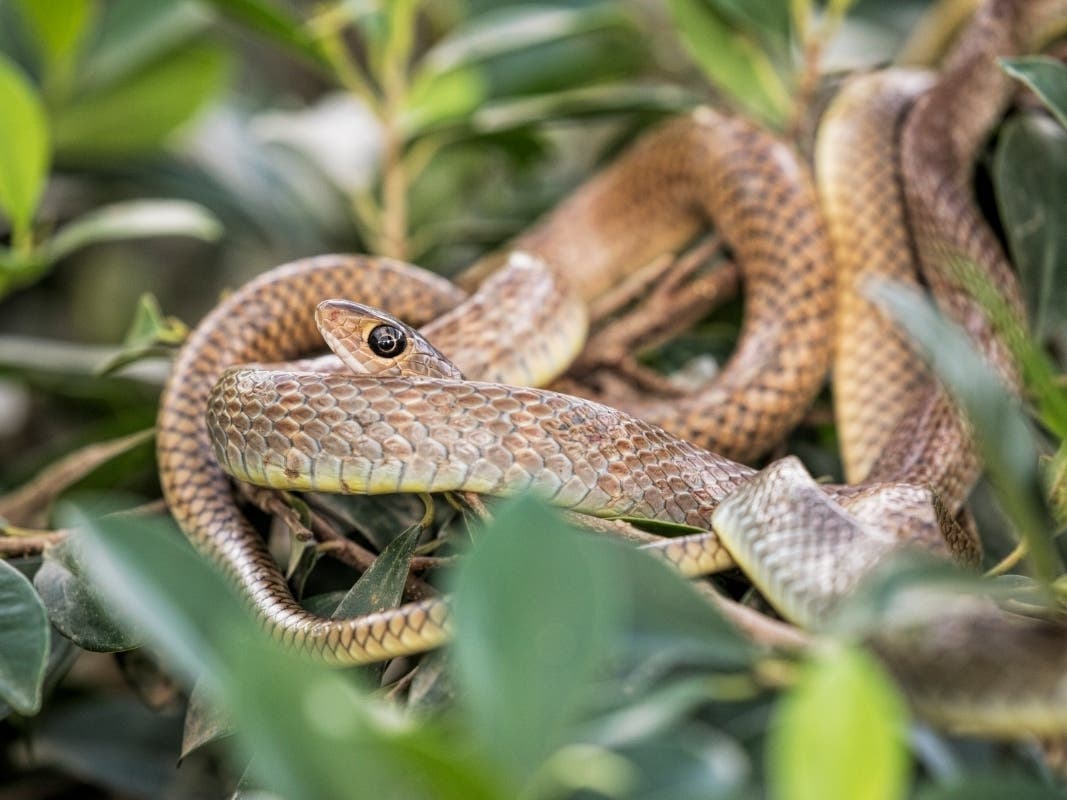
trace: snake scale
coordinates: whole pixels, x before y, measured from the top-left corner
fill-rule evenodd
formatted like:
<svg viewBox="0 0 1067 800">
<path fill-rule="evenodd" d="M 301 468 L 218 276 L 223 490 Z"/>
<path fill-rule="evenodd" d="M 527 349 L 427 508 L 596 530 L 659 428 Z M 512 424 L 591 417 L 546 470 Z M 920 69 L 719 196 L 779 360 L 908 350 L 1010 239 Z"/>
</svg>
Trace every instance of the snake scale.
<svg viewBox="0 0 1067 800">
<path fill-rule="evenodd" d="M 738 563 L 794 621 L 810 625 L 869 568 L 904 539 L 973 562 L 978 544 L 965 515 L 955 520 L 980 468 L 967 430 L 920 360 L 862 294 L 867 277 L 881 275 L 931 286 L 944 311 L 963 324 L 1010 380 L 1010 361 L 987 321 L 946 265 L 961 255 L 977 263 L 1017 309 L 1015 278 L 995 238 L 981 220 L 969 190 L 975 152 L 1008 100 L 1010 88 L 994 59 L 1020 51 L 1046 9 L 1067 17 L 1063 3 L 992 0 L 984 4 L 938 78 L 892 71 L 852 80 L 827 113 L 817 148 L 818 190 L 807 166 L 792 149 L 752 124 L 702 107 L 651 132 L 514 243 L 507 262 L 470 295 L 420 269 L 383 258 L 325 255 L 276 268 L 237 290 L 203 320 L 180 353 L 160 404 L 158 443 L 161 482 L 174 516 L 196 546 L 225 569 L 267 626 L 284 641 L 327 662 L 358 663 L 431 648 L 448 637 L 448 605 L 435 599 L 358 619 L 317 618 L 298 605 L 263 542 L 240 513 L 224 471 L 268 487 L 365 492 L 465 490 L 503 495 L 532 487 L 558 505 L 597 515 L 629 514 L 692 524 L 714 532 L 664 544 L 657 551 L 689 575 Z M 561 374 L 581 345 L 587 325 L 585 304 L 629 271 L 679 247 L 710 223 L 728 246 L 744 275 L 746 315 L 736 351 L 710 385 L 675 403 L 617 408 L 537 388 Z M 313 313 L 319 300 L 343 296 L 386 309 L 415 326 L 470 379 L 353 375 L 333 356 L 291 369 L 228 369 L 237 365 L 293 360 L 322 344 Z M 758 473 L 734 460 L 759 457 L 799 421 L 823 382 L 832 356 L 848 487 L 819 487 L 794 459 L 783 459 Z M 812 541 L 810 530 L 834 530 L 828 540 Z"/>
</svg>

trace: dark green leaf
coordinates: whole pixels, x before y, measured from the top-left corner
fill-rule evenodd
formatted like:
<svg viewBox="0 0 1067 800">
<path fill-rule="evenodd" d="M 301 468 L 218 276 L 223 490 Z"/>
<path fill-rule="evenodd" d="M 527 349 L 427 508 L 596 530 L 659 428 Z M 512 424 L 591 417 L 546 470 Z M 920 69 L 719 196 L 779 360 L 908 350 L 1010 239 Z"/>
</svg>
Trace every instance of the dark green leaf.
<svg viewBox="0 0 1067 800">
<path fill-rule="evenodd" d="M 179 126 L 188 121 L 222 89 L 228 72 L 227 52 L 213 44 L 205 42 L 182 48 L 142 69 L 131 77 L 90 94 L 83 94 L 75 101 L 58 109 L 54 121 L 56 149 L 61 157 L 70 160 L 117 157 L 139 154 L 158 148 Z"/>
<path fill-rule="evenodd" d="M 1044 56 L 1031 56 L 1013 59 L 1002 59 L 1000 63 L 1006 72 L 1024 83 L 1036 93 L 1055 116 L 1063 127 L 1067 128 L 1067 66 L 1055 58 Z"/>
<path fill-rule="evenodd" d="M 49 166 L 50 150 L 50 138 L 43 108 L 32 86 L 22 72 L 11 62 L 0 55 L 0 121 L 0 210 L 9 217 L 16 232 L 28 230 L 31 223 L 44 187 Z"/>
<path fill-rule="evenodd" d="M 782 800 L 824 800 L 828 798 L 865 798 L 869 800 L 894 800 L 903 796 L 907 780 L 906 717 L 904 702 L 880 666 L 862 650 L 835 645 L 820 652 L 805 668 L 799 683 L 780 701 L 776 722 L 772 725 L 768 744 L 769 780 L 774 790 L 773 796 Z"/>
<path fill-rule="evenodd" d="M 263 0 L 206 0 L 222 14 L 239 23 L 245 28 L 270 40 L 317 67 L 326 67 L 326 62 L 318 46 L 302 22 L 280 6 Z"/>
<path fill-rule="evenodd" d="M 34 577 L 34 584 L 48 613 L 49 618 L 60 632 L 84 649 L 96 652 L 113 652 L 131 649 L 140 645 L 140 637 L 126 625 L 120 624 L 107 610 L 94 586 L 83 575 L 81 536 L 75 533 L 59 544 L 48 549 L 45 553 L 43 563 Z"/>
<path fill-rule="evenodd" d="M 457 678 L 470 723 L 489 762 L 498 765 L 515 788 L 526 782 L 546 756 L 566 741 L 588 682 L 618 627 L 623 604 L 617 578 L 592 542 L 581 538 L 539 501 L 525 497 L 504 506 L 461 565 L 455 584 L 456 641 L 452 648 Z"/>
<path fill-rule="evenodd" d="M 420 526 L 411 526 L 394 539 L 343 598 L 332 614 L 333 618 L 352 617 L 373 613 L 396 607 L 401 600 L 412 557 L 422 531 Z"/>
<path fill-rule="evenodd" d="M 5 561 L 0 560 L 0 698 L 21 714 L 34 714 L 40 708 L 43 683 L 49 650 L 50 631 L 46 612 L 30 582 L 23 574 Z"/>
<path fill-rule="evenodd" d="M 1009 121 L 1000 131 L 993 166 L 993 174 L 999 211 L 1015 263 L 1019 269 L 1036 337 L 1043 340 L 1053 326 L 1062 326 L 1067 320 L 1067 227 L 1058 222 L 1067 217 L 1067 144 L 1067 131 L 1044 116 L 1026 115 Z"/>
<path fill-rule="evenodd" d="M 790 112 L 790 97 L 789 92 L 768 56 L 749 38 L 728 23 L 720 13 L 703 0 L 669 0 L 676 28 L 687 50 L 714 85 L 726 92 L 739 105 L 775 127 L 781 127 Z"/>
</svg>

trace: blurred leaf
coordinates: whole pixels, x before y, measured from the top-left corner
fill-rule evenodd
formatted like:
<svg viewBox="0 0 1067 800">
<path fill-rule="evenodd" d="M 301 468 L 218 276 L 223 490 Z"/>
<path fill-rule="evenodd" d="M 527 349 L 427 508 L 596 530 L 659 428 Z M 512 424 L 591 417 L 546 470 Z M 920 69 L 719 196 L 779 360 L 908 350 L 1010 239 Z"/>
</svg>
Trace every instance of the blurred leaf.
<svg viewBox="0 0 1067 800">
<path fill-rule="evenodd" d="M 162 236 L 186 236 L 207 241 L 217 240 L 222 235 L 222 225 L 212 213 L 199 204 L 181 200 L 149 200 L 145 199 L 116 203 L 92 210 L 62 228 L 42 246 L 46 259 L 56 261 L 86 246 L 101 242 Z"/>
<path fill-rule="evenodd" d="M 984 463 L 1001 505 L 1027 545 L 1036 577 L 1047 584 L 1063 571 L 1059 557 L 1051 540 L 1043 509 L 1038 472 L 1038 453 L 1034 436 L 1015 398 L 1011 396 L 995 372 L 976 350 L 965 332 L 942 316 L 926 296 L 910 288 L 886 282 L 880 282 L 869 286 L 868 295 L 900 322 L 911 338 L 919 344 L 935 371 L 962 405 L 974 427 Z"/>
<path fill-rule="evenodd" d="M 606 81 L 618 81 L 631 75 L 647 58 L 647 45 L 630 15 L 615 3 L 593 3 L 582 7 L 564 8 L 558 6 L 518 4 L 496 8 L 458 25 L 420 59 L 415 82 L 425 83 L 456 70 L 478 70 L 486 96 L 498 99 L 535 94 L 548 94 Z"/>
<path fill-rule="evenodd" d="M 409 136 L 415 135 L 422 129 L 459 117 L 464 117 L 482 104 L 486 96 L 485 82 L 479 70 L 471 66 L 445 72 L 425 74 L 415 79 L 409 93 L 407 106 L 404 117 L 404 126 Z"/>
<path fill-rule="evenodd" d="M 1038 95 L 1064 128 L 1067 128 L 1067 65 L 1054 58 L 1046 56 L 1030 56 L 1018 58 L 1000 60 L 1001 67 L 1011 76 L 1021 81 Z"/>
<path fill-rule="evenodd" d="M 769 730 L 768 754 L 771 796 L 783 800 L 895 800 L 903 796 L 907 782 L 906 715 L 904 703 L 880 666 L 862 650 L 835 645 L 819 653 L 804 669 L 796 686 L 780 700 L 776 721 Z"/>
<path fill-rule="evenodd" d="M 765 52 L 743 34 L 734 28 L 705 0 L 670 0 L 670 6 L 677 31 L 686 49 L 714 85 L 726 92 L 740 106 L 775 127 L 781 128 L 789 114 L 791 101 L 789 91 Z"/>
<path fill-rule="evenodd" d="M 6 561 L 0 560 L 0 700 L 5 701 L 21 714 L 33 714 L 39 710 L 42 699 L 42 688 L 49 651 L 50 632 L 47 615 L 41 602 L 28 579 Z"/>
<path fill-rule="evenodd" d="M 1057 800 L 1063 797 L 1062 789 L 1008 776 L 986 775 L 975 774 L 961 780 L 939 786 L 927 785 L 921 786 L 915 796 L 915 800 L 1002 800 L 1007 797 L 1013 800 Z"/>
<path fill-rule="evenodd" d="M 999 211 L 1011 249 L 1012 259 L 1019 269 L 1036 337 L 1040 340 L 1050 333 L 1050 328 L 1067 322 L 1067 228 L 1055 222 L 1067 218 L 1067 142 L 1067 131 L 1045 117 L 1036 114 L 1014 118 L 1003 126 L 998 137 L 993 166 L 993 175 Z M 1067 84 L 1067 69 L 1063 79 Z"/>
<path fill-rule="evenodd" d="M 76 532 L 60 543 L 46 550 L 42 564 L 33 581 L 51 621 L 62 634 L 84 649 L 95 652 L 114 652 L 128 650 L 140 645 L 140 637 L 132 631 L 128 625 L 118 623 L 106 608 L 94 586 L 83 574 L 81 538 Z"/>
<path fill-rule="evenodd" d="M 118 84 L 132 79 L 156 62 L 192 40 L 212 23 L 211 16 L 199 2 L 167 0 L 108 0 L 101 4 L 101 17 L 97 26 L 97 35 L 93 37 L 80 69 L 78 88 L 82 94 L 103 94 Z"/>
<path fill-rule="evenodd" d="M 151 711 L 133 697 L 116 697 L 105 695 L 76 702 L 51 706 L 39 719 L 34 731 L 34 752 L 41 763 L 59 765 L 65 771 L 97 785 L 108 787 L 124 796 L 147 798 L 168 796 L 167 787 L 178 778 L 175 756 L 179 741 L 179 720 L 174 716 Z"/>
<path fill-rule="evenodd" d="M 354 617 L 386 610 L 398 606 L 401 600 L 412 557 L 422 531 L 421 526 L 413 525 L 397 536 L 385 549 L 342 599 L 331 616 L 335 618 Z"/>
<path fill-rule="evenodd" d="M 696 98 L 686 90 L 670 85 L 614 85 L 583 88 L 518 99 L 488 103 L 473 113 L 462 125 L 477 134 L 494 134 L 552 120 L 629 113 L 674 113 L 691 107 Z"/>
<path fill-rule="evenodd" d="M 122 82 L 79 97 L 57 110 L 54 122 L 56 149 L 62 159 L 114 158 L 144 153 L 160 147 L 172 132 L 191 118 L 222 89 L 228 72 L 227 53 L 216 45 L 204 42 L 182 48 L 142 69 Z"/>
<path fill-rule="evenodd" d="M 19 69 L 4 57 L 0 55 L 0 109 L 4 110 L 0 118 L 0 210 L 9 217 L 16 232 L 28 230 L 39 202 L 49 168 L 50 140 L 44 111 L 32 86 Z"/>
<path fill-rule="evenodd" d="M 542 503 L 526 496 L 503 507 L 460 566 L 455 583 L 456 640 L 452 648 L 457 680 L 471 727 L 490 763 L 501 765 L 512 788 L 521 787 L 550 753 L 564 743 L 582 702 L 582 695 L 620 621 L 621 601 L 617 580 L 590 540 L 580 537 Z"/>
<path fill-rule="evenodd" d="M 759 37 L 782 52 L 788 47 L 791 31 L 791 12 L 789 0 L 710 0 L 709 4 L 724 17 L 732 22 L 735 27 L 745 29 L 749 34 Z"/>
<path fill-rule="evenodd" d="M 95 0 L 50 0 L 46 3 L 35 0 L 18 0 L 17 5 L 25 23 L 32 33 L 40 55 L 51 73 L 64 69 L 72 62 L 86 36 L 91 29 L 97 10 Z"/>
<path fill-rule="evenodd" d="M 611 3 L 599 3 L 585 8 L 569 8 L 545 5 L 525 5 L 499 8 L 467 21 L 453 30 L 425 53 L 420 61 L 420 69 L 426 72 L 442 73 L 528 48 L 610 27 L 628 23 L 626 19 Z"/>
<path fill-rule="evenodd" d="M 376 796 L 463 799 L 492 798 L 486 780 L 465 755 L 430 724 L 415 726 L 393 707 L 359 691 L 345 676 L 286 651 L 268 638 L 224 580 L 164 525 L 118 518 L 92 521 L 80 514 L 75 517 L 87 528 L 87 562 L 101 589 L 128 616 L 135 617 L 190 684 L 194 675 L 203 675 L 204 688 L 233 716 L 242 742 L 252 757 L 252 771 L 269 787 L 286 797 L 345 798 Z"/>
<path fill-rule="evenodd" d="M 326 62 L 318 46 L 302 21 L 291 15 L 286 9 L 266 0 L 205 0 L 222 14 L 240 24 L 249 31 L 256 33 L 284 47 L 290 52 L 319 67 L 326 67 Z"/>
<path fill-rule="evenodd" d="M 164 315 L 157 299 L 152 295 L 146 293 L 140 297 L 134 313 L 134 317 L 124 339 L 122 348 L 100 363 L 94 373 L 101 376 L 108 376 L 132 364 L 147 358 L 172 356 L 174 345 L 179 345 L 184 342 L 188 334 L 188 328 L 181 320 Z"/>
</svg>

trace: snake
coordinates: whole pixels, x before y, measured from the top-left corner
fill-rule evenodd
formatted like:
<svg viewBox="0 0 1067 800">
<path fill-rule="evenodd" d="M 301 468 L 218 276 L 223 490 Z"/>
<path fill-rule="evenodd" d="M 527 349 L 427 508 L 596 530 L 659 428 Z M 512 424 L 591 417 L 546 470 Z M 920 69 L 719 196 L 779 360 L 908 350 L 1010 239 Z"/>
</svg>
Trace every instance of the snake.
<svg viewBox="0 0 1067 800">
<path fill-rule="evenodd" d="M 356 492 L 453 491 L 511 494 L 532 488 L 557 505 L 601 516 L 642 516 L 690 524 L 710 531 L 659 545 L 658 553 L 688 574 L 739 564 L 790 619 L 812 626 L 873 565 L 905 541 L 971 562 L 977 555 L 973 529 L 956 519 L 979 470 L 970 435 L 954 406 L 899 335 L 882 336 L 888 323 L 862 294 L 868 259 L 855 257 L 839 207 L 854 199 L 869 204 L 872 222 L 850 226 L 875 231 L 872 254 L 908 252 L 917 266 L 890 266 L 890 274 L 930 286 L 946 313 L 964 325 L 995 363 L 1011 365 L 995 331 L 944 264 L 960 254 L 978 263 L 1009 299 L 1019 295 L 1002 249 L 977 214 L 968 187 L 975 153 L 1010 95 L 994 58 L 1020 51 L 1031 4 L 994 0 L 984 5 L 939 78 L 884 76 L 886 91 L 848 87 L 827 117 L 816 163 L 821 192 L 796 151 L 751 123 L 704 107 L 658 127 L 516 241 L 499 269 L 470 295 L 423 270 L 385 258 L 328 255 L 283 265 L 236 290 L 201 322 L 179 354 L 161 400 L 157 439 L 161 481 L 168 505 L 193 544 L 227 572 L 262 622 L 284 642 L 317 658 L 339 664 L 373 661 L 432 648 L 449 637 L 449 603 L 437 598 L 352 620 L 323 619 L 297 603 L 261 539 L 240 512 L 227 476 L 278 488 Z M 744 273 L 746 316 L 735 352 L 710 385 L 676 403 L 620 409 L 538 388 L 562 373 L 581 345 L 588 323 L 586 304 L 620 276 L 681 245 L 712 223 Z M 425 361 L 451 364 L 438 374 L 380 375 L 335 356 L 283 369 L 240 366 L 286 362 L 321 345 L 319 301 L 336 296 L 386 308 L 394 317 L 361 317 L 351 331 L 391 327 L 389 342 L 417 342 Z M 761 456 L 801 419 L 824 380 L 833 356 L 839 415 L 850 405 L 866 410 L 867 422 L 842 425 L 848 486 L 819 486 L 792 456 L 757 471 L 738 462 Z M 855 191 L 835 182 L 826 158 L 847 137 L 854 136 Z M 901 142 L 884 165 L 864 130 Z M 887 102 L 872 124 L 865 94 Z M 879 190 L 901 210 L 880 215 Z M 877 412 L 856 395 L 875 394 L 886 407 Z M 879 320 L 857 336 L 849 320 Z M 941 121 L 966 116 L 965 134 Z M 877 191 L 863 178 L 882 171 Z M 345 353 L 335 332 L 326 341 Z"/>
</svg>

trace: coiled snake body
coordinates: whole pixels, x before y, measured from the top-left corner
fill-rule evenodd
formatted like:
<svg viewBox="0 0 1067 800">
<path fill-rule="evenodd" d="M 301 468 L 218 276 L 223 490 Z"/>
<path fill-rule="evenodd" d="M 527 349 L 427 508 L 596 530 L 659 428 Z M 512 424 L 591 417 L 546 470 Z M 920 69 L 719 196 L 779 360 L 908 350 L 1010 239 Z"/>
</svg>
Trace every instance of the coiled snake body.
<svg viewBox="0 0 1067 800">
<path fill-rule="evenodd" d="M 977 474 L 977 461 L 956 412 L 909 349 L 862 297 L 864 274 L 888 255 L 887 275 L 917 281 L 907 254 L 916 241 L 924 281 L 999 364 L 1008 360 L 986 321 L 943 267 L 946 249 L 977 261 L 1016 304 L 1015 280 L 965 192 L 974 152 L 1009 92 L 993 60 L 1017 49 L 1028 4 L 997 0 L 986 5 L 937 84 L 918 76 L 872 76 L 877 111 L 870 109 L 871 84 L 845 90 L 824 127 L 817 162 L 829 232 L 808 170 L 791 149 L 749 123 L 704 109 L 657 129 L 514 244 L 515 256 L 469 297 L 446 281 L 390 259 L 325 256 L 277 268 L 238 290 L 204 320 L 184 347 L 165 390 L 159 418 L 159 471 L 168 503 L 192 542 L 228 572 L 261 617 L 282 639 L 329 662 L 356 663 L 427 649 L 447 636 L 447 604 L 434 600 L 351 621 L 317 618 L 298 605 L 261 540 L 241 515 L 212 447 L 231 473 L 261 485 L 360 492 L 468 490 L 502 495 L 532 487 L 558 504 L 593 514 L 656 517 L 713 529 L 715 533 L 671 542 L 659 552 L 690 575 L 737 562 L 793 620 L 811 625 L 863 572 L 904 539 L 973 561 L 977 545 L 967 525 L 952 524 Z M 630 408 L 642 419 L 594 402 L 513 384 L 544 384 L 561 373 L 581 344 L 587 322 L 583 304 L 624 273 L 681 244 L 711 221 L 744 271 L 747 314 L 736 351 L 711 385 L 678 403 Z M 226 369 L 234 365 L 297 358 L 320 343 L 313 312 L 320 299 L 343 296 L 386 309 L 417 326 L 471 381 L 349 375 L 336 359 L 318 360 L 315 372 Z M 836 339 L 835 391 L 849 479 L 867 482 L 855 487 L 819 488 L 792 458 L 758 472 L 726 458 L 756 458 L 797 423 L 825 378 Z M 970 121 L 945 158 L 939 116 L 966 115 Z M 883 134 L 903 127 L 902 185 L 878 149 L 897 146 Z M 835 531 L 813 540 L 811 530 Z"/>
</svg>

